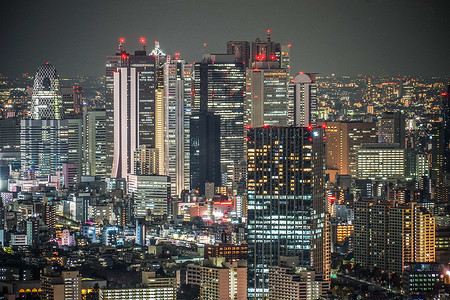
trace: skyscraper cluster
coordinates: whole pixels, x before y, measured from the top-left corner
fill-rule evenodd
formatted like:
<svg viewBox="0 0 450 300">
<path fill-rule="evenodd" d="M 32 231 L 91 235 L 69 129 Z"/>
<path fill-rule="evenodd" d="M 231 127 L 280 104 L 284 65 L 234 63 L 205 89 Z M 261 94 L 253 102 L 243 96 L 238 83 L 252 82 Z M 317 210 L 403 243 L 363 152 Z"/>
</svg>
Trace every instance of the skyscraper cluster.
<svg viewBox="0 0 450 300">
<path fill-rule="evenodd" d="M 450 282 L 448 275 L 450 259 L 449 178 L 449 89 L 430 98 L 440 100 L 436 115 L 424 117 L 406 107 L 414 104 L 414 97 L 426 97 L 425 89 L 444 90 L 444 84 L 434 82 L 426 86 L 402 79 L 385 81 L 373 76 L 338 77 L 291 71 L 291 45 L 274 42 L 268 29 L 266 39 L 226 42 L 226 53 L 205 53 L 191 64 L 178 53 L 167 55 L 156 40 L 154 49 L 147 51 L 146 39 L 141 37 L 138 51 L 130 52 L 125 49 L 125 39 L 120 39 L 117 51 L 106 59 L 103 92 L 88 100 L 79 80 L 69 85 L 49 62 L 38 67 L 32 88 L 23 89 L 29 109 L 17 114 L 5 105 L 0 122 L 0 244 L 2 248 L 0 275 L 1 294 L 42 299 L 143 299 L 154 297 L 162 299 L 311 299 L 363 295 L 395 297 L 403 293 L 431 296 L 444 292 Z M 400 101 L 405 108 L 379 110 L 381 101 Z M 20 283 L 31 277 L 35 279 L 26 289 Z M 27 253 L 24 260 L 14 253 Z M 17 282 L 2 285 L 13 277 Z"/>
</svg>

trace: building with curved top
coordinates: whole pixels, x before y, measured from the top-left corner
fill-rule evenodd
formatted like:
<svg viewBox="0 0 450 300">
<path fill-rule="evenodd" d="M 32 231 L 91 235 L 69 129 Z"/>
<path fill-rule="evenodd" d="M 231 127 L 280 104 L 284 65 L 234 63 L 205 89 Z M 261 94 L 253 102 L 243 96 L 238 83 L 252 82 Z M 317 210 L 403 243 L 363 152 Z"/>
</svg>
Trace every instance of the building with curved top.
<svg viewBox="0 0 450 300">
<path fill-rule="evenodd" d="M 34 81 L 31 108 L 31 118 L 37 120 L 58 120 L 62 119 L 62 95 L 60 90 L 59 77 L 58 73 L 54 66 L 48 63 L 46 63 L 38 67 Z"/>
</svg>

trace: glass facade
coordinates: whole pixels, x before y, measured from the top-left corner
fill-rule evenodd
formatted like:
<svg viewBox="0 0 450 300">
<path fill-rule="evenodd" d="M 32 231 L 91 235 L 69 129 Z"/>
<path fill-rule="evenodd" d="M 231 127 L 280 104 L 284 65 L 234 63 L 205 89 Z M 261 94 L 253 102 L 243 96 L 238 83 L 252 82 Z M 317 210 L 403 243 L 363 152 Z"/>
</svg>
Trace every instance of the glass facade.
<svg viewBox="0 0 450 300">
<path fill-rule="evenodd" d="M 194 76 L 193 107 L 193 111 L 208 112 L 220 116 L 220 136 L 222 185 L 227 186 L 231 186 L 233 177 L 233 167 L 244 159 L 244 145 L 245 141 L 243 137 L 244 119 L 244 97 L 245 75 L 245 68 L 243 62 L 234 62 L 234 56 L 230 55 L 209 55 L 210 58 L 206 58 L 201 62 L 195 63 Z M 198 183 L 201 185 L 205 183 Z"/>
<path fill-rule="evenodd" d="M 324 216 L 324 207 L 323 180 L 324 172 L 323 147 L 323 135 L 321 129 L 312 129 L 297 127 L 265 127 L 261 128 L 252 128 L 247 131 L 248 146 L 248 226 L 247 224 L 249 299 L 268 297 L 268 280 L 269 266 L 276 266 L 280 256 L 298 256 L 301 266 L 313 266 L 314 248 L 319 249 L 323 248 L 318 241 L 322 239 L 322 229 L 319 229 Z"/>
</svg>

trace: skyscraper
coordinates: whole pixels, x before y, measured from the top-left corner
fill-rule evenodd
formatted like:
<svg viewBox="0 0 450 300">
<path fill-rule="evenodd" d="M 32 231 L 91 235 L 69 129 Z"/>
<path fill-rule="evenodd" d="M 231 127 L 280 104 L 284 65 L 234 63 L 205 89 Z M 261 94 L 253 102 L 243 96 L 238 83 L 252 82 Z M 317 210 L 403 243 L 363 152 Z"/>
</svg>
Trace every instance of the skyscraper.
<svg viewBox="0 0 450 300">
<path fill-rule="evenodd" d="M 60 89 L 59 76 L 54 66 L 48 63 L 45 63 L 38 68 L 34 81 L 32 98 L 31 109 L 31 118 L 35 120 L 41 120 L 46 119 L 57 120 L 62 119 L 62 95 Z"/>
<path fill-rule="evenodd" d="M 118 68 L 114 75 L 114 153 L 113 166 L 111 178 L 127 178 L 127 175 L 133 172 L 134 163 L 134 152 L 139 146 L 139 138 L 140 134 L 139 129 L 139 75 L 135 68 Z"/>
<path fill-rule="evenodd" d="M 169 61 L 164 66 L 165 118 L 165 142 L 164 153 L 165 159 L 163 163 L 165 164 L 165 174 L 171 178 L 171 194 L 180 196 L 183 190 L 188 190 L 190 181 L 190 127 L 191 105 L 191 66 L 177 56 Z"/>
<path fill-rule="evenodd" d="M 22 120 L 21 125 L 21 132 L 20 136 L 21 144 L 21 157 L 22 177 L 27 179 L 46 178 L 51 174 L 55 174 L 56 171 L 61 171 L 63 164 L 68 162 L 68 151 L 69 147 L 68 138 L 68 120 Z"/>
<path fill-rule="evenodd" d="M 77 86 L 72 86 L 74 87 L 61 87 L 62 99 L 62 103 L 63 115 L 65 116 L 73 114 L 78 114 L 82 112 L 82 100 L 83 90 L 81 87 Z"/>
<path fill-rule="evenodd" d="M 227 54 L 232 55 L 234 55 L 237 62 L 238 61 L 242 62 L 247 66 L 249 66 L 250 56 L 250 43 L 247 41 L 230 41 L 228 42 L 227 43 Z"/>
<path fill-rule="evenodd" d="M 220 116 L 210 113 L 196 113 L 191 116 L 190 123 L 190 175 L 191 189 L 198 190 L 201 194 L 205 195 L 205 183 L 214 183 L 215 186 L 221 186 L 221 165 L 220 160 L 221 156 L 220 137 Z"/>
<path fill-rule="evenodd" d="M 334 170 L 341 175 L 350 175 L 356 178 L 357 172 L 357 152 L 360 148 L 362 143 L 377 143 L 376 127 L 376 123 L 372 122 L 318 122 L 318 125 L 325 127 L 326 135 L 326 166 L 327 170 Z"/>
<path fill-rule="evenodd" d="M 288 126 L 289 94 L 288 96 L 289 72 L 287 69 L 281 69 L 279 62 L 257 62 L 254 68 L 250 68 L 246 69 L 246 86 L 245 109 L 245 126 L 260 127 L 264 125 L 275 126 Z"/>
<path fill-rule="evenodd" d="M 243 136 L 244 120 L 244 96 L 245 74 L 245 65 L 241 62 L 235 62 L 234 55 L 205 54 L 202 61 L 195 63 L 194 74 L 193 111 L 213 113 L 220 117 L 220 144 L 221 152 L 220 156 L 222 179 L 222 185 L 231 187 L 233 175 L 233 167 L 244 159 L 244 140 Z M 203 182 L 199 182 L 198 185 L 203 185 Z"/>
<path fill-rule="evenodd" d="M 268 284 L 269 266 L 278 266 L 280 256 L 298 256 L 300 265 L 313 267 L 327 279 L 329 275 L 329 246 L 327 246 L 326 217 L 323 185 L 324 181 L 324 153 L 323 132 L 321 128 L 289 127 L 265 127 L 249 129 L 247 133 L 248 143 L 248 254 L 248 262 L 249 298 L 263 299 L 268 296 Z"/>
<path fill-rule="evenodd" d="M 82 147 L 83 157 L 83 175 L 92 176 L 99 176 L 104 179 L 108 175 L 106 172 L 106 134 L 105 130 L 106 124 L 106 112 L 103 110 L 97 110 L 95 111 L 87 111 L 83 112 L 83 130 L 84 130 Z"/>
<path fill-rule="evenodd" d="M 317 86 L 315 82 L 315 75 L 310 73 L 298 73 L 294 78 L 293 87 L 294 99 L 293 108 L 293 112 L 294 122 L 295 126 L 315 126 L 317 119 Z"/>
<path fill-rule="evenodd" d="M 106 129 L 107 159 L 106 163 L 107 173 L 110 176 L 112 167 L 115 146 L 114 141 L 114 73 L 117 69 L 122 67 L 129 68 L 134 68 L 139 75 L 138 82 L 139 89 L 138 102 L 139 119 L 138 120 L 139 128 L 138 145 L 146 145 L 151 148 L 155 148 L 155 98 L 156 80 L 155 57 L 147 55 L 145 48 L 145 39 L 140 39 L 143 46 L 143 50 L 136 50 L 132 56 L 122 48 L 125 39 L 120 39 L 119 49 L 114 56 L 106 56 L 106 92 L 105 96 L 106 118 Z"/>
</svg>

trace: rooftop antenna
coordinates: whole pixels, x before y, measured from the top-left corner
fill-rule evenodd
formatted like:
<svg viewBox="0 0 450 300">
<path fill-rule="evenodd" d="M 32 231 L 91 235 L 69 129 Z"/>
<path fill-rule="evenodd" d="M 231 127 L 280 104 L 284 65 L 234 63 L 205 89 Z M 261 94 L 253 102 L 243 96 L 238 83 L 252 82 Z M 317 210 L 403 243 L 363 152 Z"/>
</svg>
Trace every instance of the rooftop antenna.
<svg viewBox="0 0 450 300">
<path fill-rule="evenodd" d="M 205 42 L 203 45 L 203 54 L 206 54 L 206 49 L 207 45 Z"/>
<path fill-rule="evenodd" d="M 125 39 L 124 38 L 120 38 L 119 41 L 119 51 L 122 52 L 122 47 L 125 41 Z"/>
<path fill-rule="evenodd" d="M 270 34 L 271 30 L 269 28 L 267 31 L 267 41 L 270 42 L 271 41 Z"/>
<path fill-rule="evenodd" d="M 146 51 L 146 39 L 143 37 L 141 37 L 140 40 L 140 42 L 143 46 L 143 50 Z"/>
</svg>

